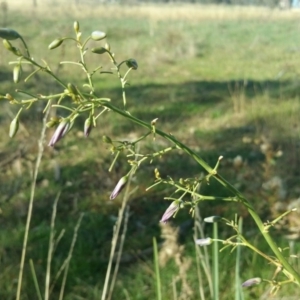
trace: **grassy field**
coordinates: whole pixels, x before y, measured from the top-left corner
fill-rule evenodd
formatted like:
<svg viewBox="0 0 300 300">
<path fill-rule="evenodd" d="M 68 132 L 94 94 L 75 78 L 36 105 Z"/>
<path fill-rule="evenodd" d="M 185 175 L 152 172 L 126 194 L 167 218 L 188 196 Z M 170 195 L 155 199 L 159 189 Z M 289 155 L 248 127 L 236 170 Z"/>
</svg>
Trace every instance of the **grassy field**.
<svg viewBox="0 0 300 300">
<path fill-rule="evenodd" d="M 272 219 L 293 200 L 299 197 L 299 151 L 300 33 L 299 12 L 273 10 L 265 8 L 187 5 L 141 5 L 137 6 L 56 4 L 46 1 L 34 8 L 29 5 L 23 7 L 17 0 L 8 4 L 7 15 L 1 10 L 3 26 L 13 28 L 23 35 L 29 45 L 32 56 L 38 61 L 46 60 L 51 68 L 67 82 L 81 85 L 83 78 L 81 70 L 75 67 L 57 66 L 61 60 L 80 60 L 77 51 L 71 41 L 52 51 L 47 48 L 51 41 L 62 36 L 73 35 L 73 22 L 78 19 L 84 36 L 95 30 L 104 30 L 118 61 L 132 57 L 138 61 L 139 69 L 130 74 L 130 84 L 127 88 L 128 107 L 131 113 L 147 122 L 159 117 L 157 127 L 171 133 L 191 147 L 213 166 L 220 155 L 224 156 L 220 169 L 221 173 L 253 202 L 265 221 Z M 113 229 L 122 200 L 109 201 L 109 196 L 116 183 L 127 171 L 126 157 L 121 157 L 111 174 L 107 171 L 113 158 L 106 144 L 102 142 L 103 134 L 118 139 L 132 140 L 144 131 L 117 116 L 104 115 L 87 140 L 83 135 L 83 119 L 78 122 L 54 150 L 46 147 L 38 177 L 22 294 L 22 299 L 37 299 L 28 259 L 33 260 L 41 290 L 44 286 L 51 216 L 54 199 L 60 191 L 56 220 L 57 235 L 64 229 L 65 233 L 55 251 L 52 266 L 52 276 L 56 274 L 68 254 L 75 225 L 81 212 L 85 213 L 78 234 L 69 269 L 64 299 L 100 299 L 109 257 Z M 38 149 L 37 144 L 41 129 L 42 106 L 37 104 L 22 115 L 19 133 L 13 140 L 8 137 L 9 123 L 19 109 L 2 100 L 0 114 L 0 225 L 0 299 L 14 299 L 33 168 Z M 176 178 L 200 175 L 203 171 L 181 152 L 175 152 L 142 168 L 133 180 L 132 186 L 138 187 L 129 202 L 130 211 L 122 261 L 112 299 L 155 299 L 155 274 L 151 249 L 153 235 L 161 242 L 163 238 L 159 221 L 168 204 L 162 199 L 169 192 L 161 188 L 144 191 L 154 182 L 153 170 L 157 166 L 163 174 Z M 177 264 L 175 259 L 165 259 L 161 266 L 162 299 L 200 299 L 193 234 L 193 223 L 187 211 L 181 211 L 172 223 L 176 227 L 184 228 L 177 241 L 171 245 L 180 256 L 182 267 Z M 14 93 L 16 88 L 44 94 L 58 92 L 58 86 L 41 73 L 27 84 L 21 82 L 16 85 L 12 83 L 12 68 L 8 63 L 16 58 L 0 46 L 0 94 Z M 244 231 L 262 251 L 269 251 L 242 207 L 217 201 L 201 204 L 201 216 L 220 215 L 233 219 L 236 213 L 244 217 Z M 235 255 L 227 249 L 220 254 L 220 299 L 234 299 L 234 281 Z M 274 271 L 267 262 L 243 248 L 241 264 L 241 280 L 256 277 L 271 278 Z M 96 84 L 97 91 L 122 106 L 120 82 L 116 76 L 99 74 Z M 266 284 L 244 291 L 245 299 L 267 299 Z M 300 294 L 298 287 L 290 286 L 281 289 L 276 299 L 298 299 Z M 209 186 L 202 186 L 204 194 L 224 195 L 224 191 L 212 181 Z M 110 70 L 110 66 L 102 56 L 91 56 L 88 62 L 93 65 L 102 64 L 104 70 Z M 165 142 L 158 138 L 155 144 L 149 140 L 141 146 L 147 150 L 164 148 Z M 292 244 L 273 228 L 279 247 L 284 248 Z M 294 212 L 295 217 L 287 222 L 297 228 L 300 216 Z M 220 228 L 220 235 L 225 238 L 232 233 L 230 228 Z M 51 299 L 58 299 L 59 289 L 55 286 Z M 210 299 L 208 287 L 203 282 L 206 299 Z M 299 247 L 296 243 L 292 251 L 297 255 Z M 205 235 L 211 235 L 211 228 L 207 226 Z M 24 79 L 31 70 L 24 68 Z M 51 137 L 52 131 L 48 130 L 47 139 Z M 296 269 L 300 261 L 294 259 Z M 236 163 L 241 156 L 242 163 Z M 173 294 L 177 288 L 177 298 Z"/>
</svg>

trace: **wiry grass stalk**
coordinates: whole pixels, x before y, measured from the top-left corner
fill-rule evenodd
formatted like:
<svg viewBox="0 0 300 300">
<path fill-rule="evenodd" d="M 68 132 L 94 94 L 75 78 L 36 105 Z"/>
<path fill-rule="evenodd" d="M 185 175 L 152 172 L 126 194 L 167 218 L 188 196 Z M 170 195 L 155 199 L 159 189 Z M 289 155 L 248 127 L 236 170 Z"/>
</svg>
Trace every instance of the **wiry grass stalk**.
<svg viewBox="0 0 300 300">
<path fill-rule="evenodd" d="M 156 288 L 157 300 L 161 300 L 162 299 L 161 288 L 161 283 L 159 267 L 158 255 L 158 251 L 157 242 L 155 237 L 153 237 L 153 245 L 154 259 L 155 273 L 156 277 L 155 278 L 156 284 Z"/>
<path fill-rule="evenodd" d="M 37 177 L 40 165 L 44 150 L 44 144 L 46 128 L 46 124 L 50 110 L 48 109 L 44 115 L 42 128 L 39 140 L 38 141 L 38 152 L 36 161 L 35 166 L 33 172 L 31 188 L 29 203 L 25 228 L 21 258 L 19 274 L 18 279 L 18 283 L 16 295 L 16 300 L 20 300 L 22 285 L 23 276 L 25 260 L 26 256 L 28 239 L 29 235 L 30 225 L 32 217 L 34 199 L 35 195 Z"/>
<path fill-rule="evenodd" d="M 49 245 L 48 249 L 47 266 L 46 270 L 45 287 L 45 291 L 44 300 L 48 300 L 49 298 L 50 292 L 50 288 L 51 268 L 51 263 L 53 255 L 55 242 L 54 240 L 55 234 L 55 221 L 57 209 L 57 205 L 61 192 L 59 192 L 56 197 L 53 204 L 52 214 L 50 228 Z"/>
<path fill-rule="evenodd" d="M 108 299 L 108 300 L 112 299 L 112 296 L 116 280 L 120 263 L 122 253 L 126 235 L 129 216 L 129 211 L 130 209 L 128 205 L 127 205 L 125 209 L 124 217 L 123 230 L 120 241 L 119 250 L 118 248 L 118 253 L 114 270 L 110 286 L 109 290 Z"/>
<path fill-rule="evenodd" d="M 116 223 L 114 227 L 113 235 L 112 239 L 112 243 L 109 260 L 106 273 L 105 280 L 103 288 L 101 300 L 105 300 L 107 294 L 109 289 L 109 294 L 110 295 L 112 295 L 112 290 L 114 285 L 114 281 L 112 281 L 113 286 L 109 287 L 109 281 L 110 279 L 112 266 L 119 236 L 121 225 L 123 221 L 124 214 L 127 204 L 129 197 L 135 190 L 135 188 L 130 194 L 129 191 L 133 174 L 131 173 L 128 179 L 128 182 L 125 188 L 125 192 L 123 198 L 122 205 L 119 211 L 118 218 Z M 118 268 L 116 265 L 115 269 L 117 272 Z M 120 251 L 123 247 L 124 246 L 121 247 L 120 245 Z M 126 228 L 127 230 L 127 226 L 126 224 Z M 118 254 L 121 255 L 121 253 Z M 123 232 L 124 234 L 124 229 Z M 115 276 L 117 275 L 112 275 Z"/>
<path fill-rule="evenodd" d="M 238 245 L 236 251 L 236 259 L 235 278 L 235 300 L 242 300 L 244 299 L 243 294 L 240 277 L 240 271 L 241 253 L 241 245 Z M 242 228 L 243 220 L 241 216 L 239 219 L 238 225 L 239 233 L 242 234 Z M 239 238 L 238 241 L 239 243 Z"/>
<path fill-rule="evenodd" d="M 213 259 L 212 263 L 213 275 L 213 291 L 214 291 L 213 295 L 213 299 L 215 300 L 219 300 L 219 255 L 218 242 L 215 242 L 214 241 L 212 251 L 213 249 Z M 213 239 L 218 239 L 218 222 L 214 222 L 213 225 Z"/>
<path fill-rule="evenodd" d="M 31 258 L 30 261 L 29 259 L 30 267 L 34 283 L 35 288 L 36 290 L 37 296 L 39 300 L 42 300 L 41 292 L 39 286 L 39 285 L 36 274 L 33 261 Z"/>
<path fill-rule="evenodd" d="M 199 284 L 199 291 L 201 299 L 205 299 L 203 278 L 201 273 L 200 262 L 204 271 L 206 279 L 208 283 L 211 299 L 213 296 L 213 290 L 212 277 L 210 265 L 209 260 L 209 255 L 206 246 L 202 247 L 200 247 L 195 244 L 196 255 L 197 269 Z M 201 218 L 199 208 L 200 207 L 196 206 L 195 211 L 194 235 L 195 240 L 199 238 L 205 238 L 203 227 L 201 224 Z M 200 235 L 198 238 L 198 231 Z M 202 250 L 203 248 L 203 252 L 202 254 Z"/>
<path fill-rule="evenodd" d="M 68 272 L 69 266 L 72 256 L 75 244 L 77 239 L 78 231 L 80 227 L 81 222 L 84 215 L 84 213 L 81 213 L 76 225 L 74 229 L 74 232 L 73 237 L 68 255 L 66 259 L 66 266 L 64 272 L 64 274 L 61 287 L 59 298 L 59 300 L 62 300 L 63 298 L 66 281 Z"/>
</svg>

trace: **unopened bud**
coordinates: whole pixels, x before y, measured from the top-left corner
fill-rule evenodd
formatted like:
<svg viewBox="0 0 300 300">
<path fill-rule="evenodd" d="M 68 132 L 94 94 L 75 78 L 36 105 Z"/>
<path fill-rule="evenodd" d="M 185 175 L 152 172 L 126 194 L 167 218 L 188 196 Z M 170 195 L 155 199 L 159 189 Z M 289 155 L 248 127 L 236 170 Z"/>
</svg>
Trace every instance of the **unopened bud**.
<svg viewBox="0 0 300 300">
<path fill-rule="evenodd" d="M 57 125 L 58 123 L 59 125 L 59 119 L 56 117 L 52 117 L 49 122 L 46 123 L 46 126 L 49 128 L 51 128 Z"/>
<path fill-rule="evenodd" d="M 254 278 L 253 278 L 246 280 L 243 284 L 242 282 L 242 287 L 249 287 L 251 286 L 260 284 L 262 281 L 262 279 L 258 277 Z"/>
<path fill-rule="evenodd" d="M 69 131 L 71 124 L 69 119 L 65 119 L 61 121 L 56 129 L 56 130 L 53 135 L 48 145 L 53 147 L 65 134 Z"/>
<path fill-rule="evenodd" d="M 204 222 L 209 223 L 214 223 L 220 221 L 222 218 L 219 216 L 212 216 L 204 218 Z"/>
<path fill-rule="evenodd" d="M 16 65 L 13 70 L 13 80 L 16 84 L 17 83 L 20 81 L 20 78 L 22 70 L 20 63 L 19 65 Z"/>
<path fill-rule="evenodd" d="M 105 135 L 102 137 L 103 142 L 107 143 L 108 144 L 112 144 L 112 142 L 111 138 Z"/>
<path fill-rule="evenodd" d="M 16 134 L 19 128 L 19 118 L 17 117 L 15 117 L 12 121 L 10 125 L 9 136 L 11 138 L 13 138 Z"/>
<path fill-rule="evenodd" d="M 180 208 L 181 201 L 176 200 L 172 202 L 163 215 L 160 221 L 160 222 L 165 223 L 177 212 Z"/>
<path fill-rule="evenodd" d="M 14 40 L 20 38 L 20 37 L 19 33 L 12 29 L 6 28 L 0 28 L 0 38 L 2 38 L 8 40 Z"/>
<path fill-rule="evenodd" d="M 68 91 L 73 94 L 75 95 L 79 95 L 78 94 L 77 88 L 71 83 L 68 83 L 67 88 L 68 86 Z"/>
<path fill-rule="evenodd" d="M 127 64 L 128 68 L 133 68 L 131 69 L 136 70 L 138 67 L 137 61 L 135 59 L 131 58 L 132 59 L 128 59 L 126 62 L 126 66 Z"/>
<path fill-rule="evenodd" d="M 84 133 L 85 137 L 88 137 L 91 131 L 93 126 L 92 117 L 90 117 L 87 119 L 86 120 L 84 124 Z"/>
<path fill-rule="evenodd" d="M 106 43 L 104 47 L 106 50 L 110 51 L 110 44 L 108 43 Z"/>
<path fill-rule="evenodd" d="M 92 31 L 91 37 L 93 40 L 98 41 L 104 39 L 106 37 L 106 33 L 105 33 L 101 31 L 94 31 L 93 33 Z"/>
<path fill-rule="evenodd" d="M 117 184 L 112 193 L 110 196 L 110 200 L 114 200 L 119 194 L 125 186 L 128 180 L 129 175 L 127 173 L 127 175 L 122 177 Z"/>
<path fill-rule="evenodd" d="M 108 51 L 104 48 L 102 47 L 98 47 L 96 48 L 92 48 L 91 51 L 96 54 L 103 54 Z"/>
<path fill-rule="evenodd" d="M 80 29 L 79 22 L 77 21 L 75 21 L 73 26 L 74 26 L 75 33 L 78 33 Z"/>
<path fill-rule="evenodd" d="M 4 47 L 8 50 L 12 52 L 16 55 L 18 56 L 22 56 L 21 52 L 15 47 L 13 46 L 12 45 L 8 40 L 4 39 L 3 42 Z"/>
<path fill-rule="evenodd" d="M 201 238 L 203 239 L 198 239 L 196 240 L 196 244 L 200 246 L 205 246 L 209 245 L 213 242 L 211 238 Z"/>
<path fill-rule="evenodd" d="M 54 49 L 58 47 L 63 43 L 64 39 L 54 39 L 56 40 L 52 41 L 48 47 L 49 51 L 50 50 Z"/>
</svg>

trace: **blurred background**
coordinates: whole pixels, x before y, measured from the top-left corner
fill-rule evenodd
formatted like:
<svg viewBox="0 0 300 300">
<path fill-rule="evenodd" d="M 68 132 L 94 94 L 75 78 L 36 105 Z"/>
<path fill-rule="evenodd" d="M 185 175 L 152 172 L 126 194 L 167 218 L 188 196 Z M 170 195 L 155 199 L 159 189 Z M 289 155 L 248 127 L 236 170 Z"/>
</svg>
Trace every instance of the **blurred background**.
<svg viewBox="0 0 300 300">
<path fill-rule="evenodd" d="M 133 57 L 139 64 L 138 70 L 130 73 L 127 91 L 128 111 L 147 122 L 159 117 L 157 128 L 171 133 L 194 150 L 213 167 L 220 155 L 224 156 L 219 172 L 249 199 L 261 214 L 263 221 L 270 220 L 287 209 L 299 205 L 300 189 L 299 185 L 300 83 L 300 16 L 299 1 L 252 0 L 196 1 L 107 1 L 79 0 L 69 1 L 41 0 L 23 1 L 11 0 L 0 2 L 0 26 L 12 28 L 19 32 L 27 42 L 32 56 L 37 61 L 45 60 L 58 77 L 81 87 L 85 80 L 83 72 L 77 66 L 59 65 L 60 61 L 80 59 L 76 44 L 66 40 L 58 49 L 50 51 L 47 46 L 56 38 L 74 35 L 73 23 L 76 19 L 85 38 L 94 30 L 104 31 L 118 62 Z M 112 172 L 107 172 L 113 158 L 107 145 L 101 141 L 104 134 L 116 140 L 132 140 L 146 131 L 113 114 L 105 114 L 87 139 L 83 134 L 84 118 L 78 120 L 68 135 L 53 149 L 46 146 L 39 172 L 25 268 L 22 299 L 37 299 L 28 261 L 33 260 L 41 290 L 44 285 L 52 209 L 54 200 L 60 191 L 55 225 L 57 234 L 66 230 L 55 251 L 52 266 L 53 278 L 68 254 L 76 222 L 81 213 L 85 212 L 78 234 L 69 269 L 64 299 L 100 299 L 109 257 L 113 229 L 123 197 L 109 202 L 109 196 L 116 183 L 128 171 L 127 158 L 121 155 Z M 144 165 L 133 179 L 131 189 L 137 188 L 129 200 L 129 219 L 122 257 L 112 299 L 155 299 L 155 287 L 152 242 L 154 236 L 160 244 L 169 239 L 173 253 L 180 254 L 182 265 L 188 266 L 183 277 L 174 255 L 169 255 L 161 264 L 161 277 L 164 299 L 200 299 L 193 234 L 193 219 L 187 210 L 183 210 L 167 225 L 170 230 L 167 234 L 158 222 L 169 203 L 163 198 L 170 194 L 170 188 L 161 186 L 146 192 L 146 188 L 154 183 L 154 169 L 158 167 L 162 174 L 176 179 L 204 175 L 203 170 L 180 150 L 164 156 L 152 164 Z M 1 99 L 0 120 L 0 299 L 14 299 L 33 170 L 38 149 L 37 142 L 41 133 L 44 103 L 37 103 L 21 114 L 19 133 L 11 140 L 8 135 L 10 123 L 19 108 Z M 38 94 L 53 94 L 60 91 L 60 87 L 46 74 L 39 72 L 28 82 L 13 83 L 12 66 L 8 63 L 16 59 L 1 45 L 0 50 L 0 95 L 8 93 L 17 98 L 16 88 Z M 236 214 L 244 218 L 244 232 L 256 246 L 270 254 L 263 239 L 259 236 L 245 209 L 239 205 L 216 201 L 200 203 L 200 216 L 220 215 L 233 220 Z M 296 212 L 272 231 L 280 247 L 290 247 L 287 253 L 297 254 L 299 250 L 298 239 L 300 215 Z M 235 256 L 228 248 L 220 254 L 220 299 L 233 299 Z M 274 271 L 261 258 L 244 248 L 241 278 L 262 277 L 271 278 Z M 101 96 L 111 98 L 115 105 L 122 107 L 122 91 L 117 75 L 95 74 L 96 90 Z M 150 138 L 140 146 L 146 153 L 167 147 L 168 143 L 157 137 L 155 144 Z M 102 65 L 104 70 L 110 70 L 111 66 L 107 57 L 87 54 L 87 62 L 92 66 Z M 260 286 L 244 292 L 245 299 L 267 299 L 266 286 Z M 228 194 L 213 180 L 210 185 L 201 187 L 201 194 L 223 196 Z M 283 289 L 280 294 L 298 300 L 300 293 L 296 288 Z M 219 234 L 225 238 L 233 234 L 232 229 L 222 226 Z M 58 299 L 58 283 L 53 290 L 51 299 Z M 23 80 L 32 69 L 23 67 Z M 208 287 L 203 283 L 206 299 L 210 299 Z M 210 236 L 212 227 L 205 226 L 205 236 Z M 50 129 L 46 133 L 48 142 L 54 130 Z M 16 40 L 11 43 L 22 49 L 20 41 Z M 297 268 L 299 262 L 296 258 L 293 262 Z M 178 291 L 174 298 L 174 283 Z M 173 245 L 168 236 L 174 236 Z M 96 44 L 104 46 L 104 40 Z"/>
</svg>

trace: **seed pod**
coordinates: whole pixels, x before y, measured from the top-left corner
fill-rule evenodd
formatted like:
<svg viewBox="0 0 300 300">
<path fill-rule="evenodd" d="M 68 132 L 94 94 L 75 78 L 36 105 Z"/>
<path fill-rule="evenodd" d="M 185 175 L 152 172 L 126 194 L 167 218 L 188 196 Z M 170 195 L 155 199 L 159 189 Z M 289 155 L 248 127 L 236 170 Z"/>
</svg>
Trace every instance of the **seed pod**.
<svg viewBox="0 0 300 300">
<path fill-rule="evenodd" d="M 76 35 L 78 33 L 80 29 L 79 23 L 80 22 L 76 21 L 74 23 L 74 28 Z"/>
<path fill-rule="evenodd" d="M 137 61 L 135 59 L 131 58 L 132 59 L 128 59 L 126 62 L 126 66 L 127 64 L 128 68 L 133 68 L 131 69 L 136 70 L 138 67 Z"/>
<path fill-rule="evenodd" d="M 9 136 L 11 138 L 13 138 L 16 134 L 19 128 L 19 121 L 18 117 L 15 117 L 12 121 L 10 125 Z"/>
<path fill-rule="evenodd" d="M 19 33 L 12 29 L 6 28 L 0 28 L 0 37 L 7 40 L 14 40 L 20 38 L 20 37 Z"/>
<path fill-rule="evenodd" d="M 104 48 L 102 47 L 98 47 L 96 48 L 92 48 L 91 51 L 96 54 L 103 54 L 108 51 Z"/>
<path fill-rule="evenodd" d="M 50 43 L 50 45 L 48 47 L 49 51 L 50 50 L 54 49 L 58 47 L 63 43 L 64 39 L 63 39 L 59 38 L 61 39 L 56 39 Z"/>
<path fill-rule="evenodd" d="M 93 33 L 92 31 L 91 37 L 93 40 L 98 41 L 104 39 L 106 37 L 106 33 L 105 33 L 101 31 L 94 31 Z"/>
<path fill-rule="evenodd" d="M 16 84 L 17 83 L 20 81 L 20 78 L 22 70 L 20 63 L 19 65 L 16 65 L 13 70 L 13 80 Z"/>
</svg>

